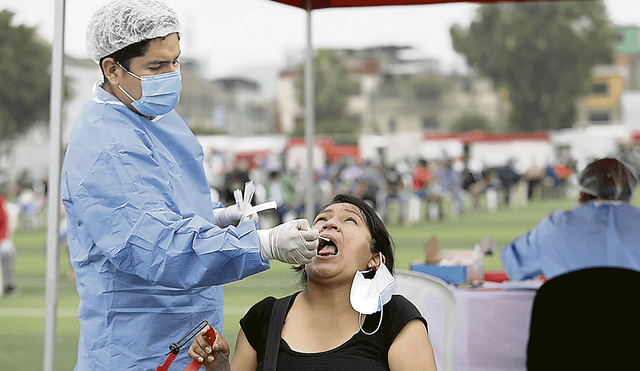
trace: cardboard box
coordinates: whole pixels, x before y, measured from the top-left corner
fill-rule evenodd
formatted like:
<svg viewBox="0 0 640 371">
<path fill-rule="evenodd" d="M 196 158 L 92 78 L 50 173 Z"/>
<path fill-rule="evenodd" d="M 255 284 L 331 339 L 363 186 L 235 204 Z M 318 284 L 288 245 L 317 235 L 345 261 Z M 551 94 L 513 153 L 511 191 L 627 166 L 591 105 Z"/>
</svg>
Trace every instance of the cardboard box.
<svg viewBox="0 0 640 371">
<path fill-rule="evenodd" d="M 473 259 L 473 249 L 441 249 L 437 238 L 433 236 L 425 242 L 425 257 L 426 255 L 425 263 L 430 264 L 437 264 L 444 260 L 456 263 L 466 260 Z"/>
<path fill-rule="evenodd" d="M 460 285 L 471 283 L 473 272 L 473 249 L 441 249 L 437 238 L 433 236 L 425 242 L 425 260 L 411 263 L 411 270 L 431 275 L 437 277 L 450 284 Z"/>
</svg>

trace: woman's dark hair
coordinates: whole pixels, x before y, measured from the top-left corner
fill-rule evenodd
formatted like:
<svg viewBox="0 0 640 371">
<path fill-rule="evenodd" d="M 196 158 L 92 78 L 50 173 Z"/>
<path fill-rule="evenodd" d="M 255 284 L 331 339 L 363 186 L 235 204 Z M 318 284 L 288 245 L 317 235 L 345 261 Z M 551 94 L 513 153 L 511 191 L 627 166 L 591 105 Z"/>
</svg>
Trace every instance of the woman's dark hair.
<svg viewBox="0 0 640 371">
<path fill-rule="evenodd" d="M 109 83 L 102 69 L 102 63 L 104 59 L 110 57 L 114 59 L 114 61 L 118 63 L 129 71 L 131 59 L 142 56 L 146 54 L 148 50 L 150 42 L 157 39 L 164 40 L 167 36 L 151 39 L 147 39 L 131 44 L 100 59 L 99 63 L 103 77 L 104 84 L 108 85 Z M 178 33 L 178 39 L 180 36 Z"/>
<path fill-rule="evenodd" d="M 372 238 L 372 251 L 382 253 L 385 258 L 385 265 L 392 275 L 394 271 L 394 243 L 383 222 L 371 206 L 361 199 L 355 196 L 347 194 L 338 194 L 333 198 L 331 202 L 321 208 L 318 212 L 318 214 L 327 208 L 328 206 L 340 203 L 347 203 L 355 206 L 363 213 L 366 224 Z M 296 266 L 293 270 L 302 271 L 302 278 L 301 280 L 302 286 L 306 286 L 307 277 L 303 266 Z"/>
</svg>

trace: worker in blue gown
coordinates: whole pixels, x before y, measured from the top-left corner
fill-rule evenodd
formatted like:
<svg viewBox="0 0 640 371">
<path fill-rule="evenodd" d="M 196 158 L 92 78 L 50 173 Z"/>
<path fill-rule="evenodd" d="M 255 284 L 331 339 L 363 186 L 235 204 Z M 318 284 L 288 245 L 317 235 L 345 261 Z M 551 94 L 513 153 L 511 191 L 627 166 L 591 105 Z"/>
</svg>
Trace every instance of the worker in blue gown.
<svg viewBox="0 0 640 371">
<path fill-rule="evenodd" d="M 510 280 L 522 280 L 534 278 L 543 275 L 548 279 L 575 270 L 594 267 L 620 267 L 629 269 L 640 270 L 640 210 L 631 204 L 637 183 L 636 179 L 628 167 L 619 160 L 612 158 L 604 158 L 595 161 L 586 166 L 579 178 L 580 194 L 578 207 L 567 211 L 554 211 L 539 223 L 532 231 L 528 231 L 501 250 L 500 259 Z"/>
<path fill-rule="evenodd" d="M 315 254 L 318 232 L 310 229 L 307 220 L 297 220 L 261 231 L 255 219 L 242 220 L 244 212 L 235 205 L 212 204 L 203 166 L 203 151 L 196 138 L 175 110 L 182 86 L 178 58 L 180 54 L 178 18 L 172 9 L 155 0 L 118 0 L 107 3 L 92 16 L 87 31 L 87 48 L 90 56 L 101 68 L 104 80 L 95 86 L 95 97 L 83 107 L 72 129 L 61 176 L 61 191 L 68 218 L 68 244 L 80 299 L 79 312 L 80 332 L 76 370 L 153 370 L 164 361 L 168 348 L 204 318 L 217 328 L 223 328 L 223 291 L 221 285 L 268 269 L 270 259 L 296 264 L 306 264 Z M 181 370 L 191 359 L 182 351 L 173 364 Z"/>
</svg>

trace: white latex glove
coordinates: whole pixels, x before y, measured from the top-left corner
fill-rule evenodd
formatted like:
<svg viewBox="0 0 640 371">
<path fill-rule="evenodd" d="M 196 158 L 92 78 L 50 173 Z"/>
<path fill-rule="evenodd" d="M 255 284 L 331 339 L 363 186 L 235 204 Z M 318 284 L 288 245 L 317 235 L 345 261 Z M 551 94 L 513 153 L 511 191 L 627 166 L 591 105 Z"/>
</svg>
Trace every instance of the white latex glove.
<svg viewBox="0 0 640 371">
<path fill-rule="evenodd" d="M 303 265 L 309 263 L 316 254 L 316 250 L 318 242 L 319 232 L 310 228 L 309 222 L 305 219 L 297 219 L 277 226 L 269 229 L 258 230 L 261 247 L 261 255 L 264 260 L 268 260 L 275 259 L 286 263 Z"/>
<path fill-rule="evenodd" d="M 257 213 L 254 213 L 247 215 L 239 221 L 241 222 L 247 220 L 254 220 L 259 222 L 259 217 Z"/>
<path fill-rule="evenodd" d="M 241 220 L 243 213 L 237 204 L 234 204 L 225 208 L 218 208 L 213 210 L 214 216 L 214 224 L 222 228 L 229 227 L 227 226 L 232 225 L 237 226 Z"/>
</svg>

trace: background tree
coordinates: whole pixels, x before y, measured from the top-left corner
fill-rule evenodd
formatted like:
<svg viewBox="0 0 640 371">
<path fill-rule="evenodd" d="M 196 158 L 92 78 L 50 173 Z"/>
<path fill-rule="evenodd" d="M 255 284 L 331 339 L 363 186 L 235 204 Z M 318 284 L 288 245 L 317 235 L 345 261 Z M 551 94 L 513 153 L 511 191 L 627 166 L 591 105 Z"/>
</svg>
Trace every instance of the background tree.
<svg viewBox="0 0 640 371">
<path fill-rule="evenodd" d="M 13 13 L 3 9 L 0 13 L 0 141 L 14 138 L 18 135 L 27 132 L 33 125 L 47 121 L 49 112 L 50 78 L 51 49 L 39 40 L 34 28 L 23 26 L 11 26 Z"/>
<path fill-rule="evenodd" d="M 509 124 L 513 130 L 540 130 L 570 127 L 575 119 L 575 104 L 578 98 L 586 93 L 592 67 L 602 63 L 610 63 L 613 52 L 613 35 L 605 15 L 605 5 L 599 1 L 509 3 L 485 5 L 478 7 L 476 18 L 466 30 L 455 24 L 451 29 L 454 49 L 466 56 L 468 64 L 491 78 L 498 87 L 503 87 L 507 90 L 511 108 Z"/>
<path fill-rule="evenodd" d="M 482 116 L 476 114 L 470 113 L 466 113 L 454 120 L 450 126 L 452 131 L 457 132 L 465 132 L 475 130 L 480 130 L 484 131 L 489 132 L 493 131 L 491 124 L 488 119 Z"/>
<path fill-rule="evenodd" d="M 352 80 L 349 70 L 341 59 L 331 49 L 318 49 L 314 58 L 315 92 L 315 134 L 336 134 L 355 133 L 358 129 L 345 118 L 348 96 L 357 93 L 358 84 Z M 304 107 L 304 65 L 299 72 L 296 84 L 300 104 Z M 304 123 L 297 125 L 292 135 L 299 136 L 304 133 Z"/>
</svg>

